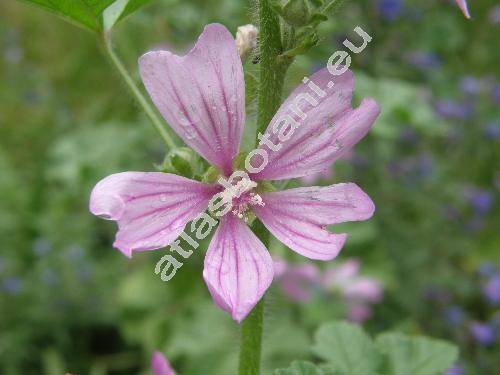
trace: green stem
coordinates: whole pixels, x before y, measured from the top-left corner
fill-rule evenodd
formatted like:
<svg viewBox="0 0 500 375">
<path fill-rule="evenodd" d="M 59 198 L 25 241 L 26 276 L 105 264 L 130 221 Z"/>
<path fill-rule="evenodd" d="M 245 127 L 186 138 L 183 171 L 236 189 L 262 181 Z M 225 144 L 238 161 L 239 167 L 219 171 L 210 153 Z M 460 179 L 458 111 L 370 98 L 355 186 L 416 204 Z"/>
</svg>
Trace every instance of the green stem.
<svg viewBox="0 0 500 375">
<path fill-rule="evenodd" d="M 257 127 L 258 131 L 263 133 L 279 107 L 281 103 L 281 97 L 285 76 L 292 59 L 285 59 L 279 58 L 283 51 L 279 18 L 269 6 L 269 0 L 260 0 L 258 3 L 259 19 L 260 59 L 260 71 L 258 97 L 258 104 Z"/>
<path fill-rule="evenodd" d="M 143 95 L 131 76 L 118 56 L 114 51 L 111 39 L 109 32 L 103 36 L 105 49 L 111 60 L 124 80 L 132 95 L 133 95 L 144 111 L 154 127 L 160 135 L 169 149 L 174 149 L 177 145 L 172 136 L 168 133 L 159 117 Z"/>
<path fill-rule="evenodd" d="M 263 326 L 264 298 L 262 298 L 242 323 L 241 328 L 240 353 L 238 375 L 255 375 L 260 373 L 261 349 Z"/>
<path fill-rule="evenodd" d="M 240 350 L 238 375 L 256 375 L 260 374 L 261 350 L 264 317 L 264 308 L 265 302 L 263 297 L 256 305 L 244 321 L 241 326 Z M 257 236 L 268 249 L 269 246 L 270 235 L 265 227 L 260 221 L 255 220 L 252 225 L 252 229 Z"/>
<path fill-rule="evenodd" d="M 257 127 L 258 131 L 263 133 L 280 105 L 285 76 L 292 59 L 279 59 L 278 57 L 283 51 L 279 18 L 269 6 L 269 0 L 259 0 L 258 5 L 259 26 L 260 78 L 259 76 Z M 263 297 L 242 323 L 241 330 L 239 365 L 238 375 L 260 375 L 261 352 L 264 315 L 264 299 Z M 257 219 L 252 227 L 256 234 L 267 247 L 269 243 L 269 233 Z"/>
</svg>

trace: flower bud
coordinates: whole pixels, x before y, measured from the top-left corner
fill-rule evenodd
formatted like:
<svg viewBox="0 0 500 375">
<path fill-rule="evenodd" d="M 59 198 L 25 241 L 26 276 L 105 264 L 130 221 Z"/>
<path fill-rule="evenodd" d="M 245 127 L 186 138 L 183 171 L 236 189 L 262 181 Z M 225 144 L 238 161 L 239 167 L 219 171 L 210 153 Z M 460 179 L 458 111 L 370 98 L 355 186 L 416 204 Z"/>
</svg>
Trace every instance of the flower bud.
<svg viewBox="0 0 500 375">
<path fill-rule="evenodd" d="M 282 9 L 283 17 L 287 22 L 293 26 L 300 27 L 305 25 L 309 22 L 311 15 L 311 9 L 308 0 L 289 0 L 283 5 Z"/>
<path fill-rule="evenodd" d="M 295 27 L 302 27 L 318 21 L 321 22 L 326 16 L 322 15 L 320 10 L 323 3 L 321 0 L 272 0 L 272 6 L 275 11 L 282 16 L 287 23 Z"/>
<path fill-rule="evenodd" d="M 246 58 L 257 45 L 258 28 L 251 24 L 246 24 L 248 25 L 241 26 L 237 28 L 236 39 L 236 45 L 240 56 L 243 62 Z"/>
</svg>

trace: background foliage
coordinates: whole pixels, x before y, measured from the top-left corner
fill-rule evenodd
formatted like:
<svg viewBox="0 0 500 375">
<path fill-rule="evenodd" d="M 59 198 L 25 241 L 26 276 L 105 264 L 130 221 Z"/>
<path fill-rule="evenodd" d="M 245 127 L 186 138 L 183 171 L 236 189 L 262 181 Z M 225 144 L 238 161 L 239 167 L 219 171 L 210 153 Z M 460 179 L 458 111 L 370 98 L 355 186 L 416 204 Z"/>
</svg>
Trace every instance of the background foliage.
<svg viewBox="0 0 500 375">
<path fill-rule="evenodd" d="M 237 360 L 238 329 L 228 316 L 213 306 L 201 276 L 204 249 L 196 252 L 168 285 L 152 272 L 163 252 L 138 253 L 131 262 L 111 248 L 115 226 L 92 217 L 87 210 L 89 192 L 95 183 L 108 174 L 128 170 L 152 170 L 164 157 L 162 145 L 106 58 L 92 30 L 101 31 L 115 24 L 115 42 L 128 67 L 137 76 L 137 57 L 155 46 L 185 52 L 207 22 L 221 22 L 231 30 L 252 20 L 249 3 L 237 0 L 158 0 L 139 10 L 148 0 L 120 1 L 103 23 L 103 11 L 112 1 L 82 0 L 67 9 L 55 9 L 82 29 L 35 7 L 9 0 L 0 3 L 0 374 L 61 374 L 67 371 L 78 374 L 147 374 L 150 355 L 156 348 L 166 353 L 181 374 L 232 374 Z M 364 323 L 364 331 L 346 323 L 328 323 L 315 334 L 322 322 L 345 318 L 343 301 L 314 284 L 312 300 L 303 305 L 284 296 L 276 282 L 267 300 L 264 367 L 266 374 L 276 367 L 279 374 L 327 373 L 370 374 L 377 369 L 383 374 L 427 374 L 410 368 L 419 357 L 408 357 L 410 351 L 436 365 L 429 374 L 444 371 L 426 353 L 442 349 L 454 359 L 453 348 L 440 341 L 413 337 L 420 334 L 451 341 L 461 348 L 457 365 L 468 374 L 492 374 L 499 368 L 500 290 L 500 215 L 499 204 L 500 176 L 500 68 L 500 9 L 493 0 L 470 3 L 474 20 L 466 22 L 451 1 L 362 0 L 344 2 L 337 16 L 320 26 L 321 43 L 293 64 L 287 83 L 288 91 L 304 77 L 322 66 L 358 24 L 374 37 L 367 50 L 354 59 L 357 97 L 374 96 L 384 111 L 369 136 L 356 147 L 352 156 L 335 164 L 332 176 L 317 183 L 356 181 L 378 205 L 375 217 L 367 222 L 343 226 L 351 235 L 338 260 L 360 259 L 363 272 L 382 281 L 385 291 L 383 301 L 376 305 L 373 316 Z M 359 372 L 350 369 L 331 347 L 354 344 L 338 342 L 321 346 L 321 341 L 345 336 L 346 340 L 361 340 L 367 368 Z M 274 243 L 271 251 L 293 263 L 304 261 Z M 37 0 L 38 5 L 54 8 L 54 1 Z M 249 102 L 249 125 L 253 123 L 254 105 Z"/>
</svg>

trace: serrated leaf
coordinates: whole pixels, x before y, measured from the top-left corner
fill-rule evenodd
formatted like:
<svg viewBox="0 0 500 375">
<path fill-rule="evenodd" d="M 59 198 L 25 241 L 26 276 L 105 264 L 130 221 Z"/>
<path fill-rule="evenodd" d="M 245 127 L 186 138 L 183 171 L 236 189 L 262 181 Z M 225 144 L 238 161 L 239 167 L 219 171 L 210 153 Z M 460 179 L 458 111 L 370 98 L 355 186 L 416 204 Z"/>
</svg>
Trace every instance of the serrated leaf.
<svg viewBox="0 0 500 375">
<path fill-rule="evenodd" d="M 342 372 L 348 375 L 373 375 L 377 373 L 377 369 L 381 361 L 381 357 L 370 337 L 358 326 L 354 324 L 343 322 L 332 322 L 324 325 L 318 330 L 315 336 L 315 343 L 312 349 L 315 354 L 321 358 L 329 362 L 334 369 Z"/>
<path fill-rule="evenodd" d="M 386 333 L 377 337 L 376 344 L 380 351 L 387 356 L 387 368 L 385 372 L 388 375 L 435 375 L 440 374 L 445 370 L 453 365 L 457 358 L 458 352 L 457 348 L 453 345 L 444 341 L 422 337 L 412 337 L 397 333 Z"/>
<path fill-rule="evenodd" d="M 291 364 L 291 366 L 287 368 L 278 369 L 274 370 L 273 375 L 323 375 L 332 374 L 332 372 L 328 372 L 310 362 L 302 361 L 296 361 Z"/>
</svg>

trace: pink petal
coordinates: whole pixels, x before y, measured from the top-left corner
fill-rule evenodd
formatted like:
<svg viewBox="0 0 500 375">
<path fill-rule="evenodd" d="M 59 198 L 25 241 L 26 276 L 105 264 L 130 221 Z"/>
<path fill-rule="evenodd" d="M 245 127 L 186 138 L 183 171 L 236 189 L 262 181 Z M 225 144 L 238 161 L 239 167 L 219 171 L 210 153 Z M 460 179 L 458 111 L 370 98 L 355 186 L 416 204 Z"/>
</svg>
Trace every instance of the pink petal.
<svg viewBox="0 0 500 375">
<path fill-rule="evenodd" d="M 153 374 L 154 375 L 177 375 L 171 367 L 169 362 L 165 356 L 160 352 L 159 351 L 155 351 L 152 357 L 151 362 L 151 367 Z"/>
<path fill-rule="evenodd" d="M 372 310 L 370 306 L 361 304 L 356 304 L 349 306 L 348 315 L 348 319 L 356 323 L 361 324 L 372 316 Z"/>
<path fill-rule="evenodd" d="M 349 299 L 361 301 L 366 302 L 375 303 L 380 301 L 382 297 L 383 291 L 382 285 L 377 281 L 373 279 L 367 278 L 359 278 L 345 285 L 343 291 L 344 296 Z"/>
<path fill-rule="evenodd" d="M 261 298 L 273 280 L 273 262 L 269 253 L 262 243 L 253 233 L 243 221 L 230 214 L 223 217 L 216 232 L 210 244 L 205 258 L 203 276 L 211 295 L 218 306 L 231 314 L 233 319 L 239 322 L 243 320 Z"/>
<path fill-rule="evenodd" d="M 466 18 L 470 19 L 470 17 L 471 17 L 469 12 L 468 7 L 466 0 L 455 0 L 458 6 L 459 7 Z"/>
<path fill-rule="evenodd" d="M 182 177 L 176 175 L 156 172 L 124 172 L 111 175 L 100 181 L 93 189 L 90 199 L 90 211 L 95 215 L 118 222 L 119 230 L 113 245 L 124 253 L 127 257 L 131 257 L 133 251 L 151 250 L 165 247 L 177 238 L 183 230 L 186 224 L 206 209 L 209 201 L 219 188 L 214 185 L 208 185 Z"/>
<path fill-rule="evenodd" d="M 193 49 L 185 56 L 181 57 L 166 51 L 151 51 L 142 56 L 139 61 L 141 77 L 145 86 L 157 108 L 172 128 L 184 141 L 189 146 L 195 150 L 209 162 L 218 167 L 227 175 L 231 174 L 233 158 L 237 155 L 244 127 L 245 105 L 243 71 L 241 62 L 232 34 L 221 24 L 211 24 L 206 26 Z"/>
<path fill-rule="evenodd" d="M 292 189 L 278 192 L 274 192 L 261 195 L 265 206 L 254 206 L 253 210 L 256 215 L 273 235 L 290 248 L 298 253 L 311 259 L 330 260 L 336 257 L 344 244 L 347 234 L 335 234 L 327 231 L 324 226 L 343 222 L 365 220 L 371 217 L 374 211 L 374 205 L 370 198 L 356 185 L 351 183 L 333 185 L 326 187 L 312 187 Z"/>
<path fill-rule="evenodd" d="M 324 69 L 311 76 L 310 80 L 314 82 L 327 93 L 323 98 L 314 97 L 311 90 L 304 84 L 299 86 L 290 96 L 281 107 L 265 132 L 270 135 L 270 140 L 276 145 L 280 143 L 278 135 L 273 132 L 273 127 L 277 124 L 287 115 L 291 115 L 300 126 L 296 128 L 290 138 L 283 141 L 279 150 L 273 151 L 263 144 L 260 147 L 268 151 L 268 163 L 263 170 L 253 175 L 254 179 L 280 180 L 305 176 L 322 172 L 330 168 L 333 162 L 351 149 L 369 130 L 379 113 L 379 107 L 373 99 L 365 99 L 358 108 L 353 110 L 351 106 L 352 92 L 354 84 L 352 73 L 348 71 L 339 76 L 334 76 Z M 310 93 L 319 103 L 315 106 L 302 99 L 300 107 L 307 117 L 303 120 L 292 112 L 290 105 L 301 94 Z M 327 88 L 330 81 L 335 83 L 332 88 Z"/>
<path fill-rule="evenodd" d="M 280 284 L 284 294 L 298 302 L 305 302 L 311 299 L 313 290 L 320 280 L 320 272 L 318 267 L 313 264 L 302 264 L 298 265 L 288 265 L 288 269 L 280 279 Z"/>
<path fill-rule="evenodd" d="M 335 286 L 340 287 L 344 285 L 358 275 L 360 265 L 358 260 L 350 259 L 343 263 L 336 265 L 331 266 L 326 269 L 323 278 L 323 285 L 328 288 L 335 287 Z"/>
</svg>

